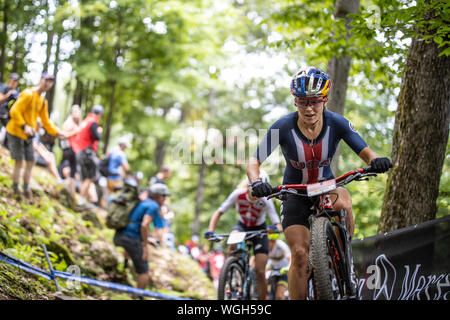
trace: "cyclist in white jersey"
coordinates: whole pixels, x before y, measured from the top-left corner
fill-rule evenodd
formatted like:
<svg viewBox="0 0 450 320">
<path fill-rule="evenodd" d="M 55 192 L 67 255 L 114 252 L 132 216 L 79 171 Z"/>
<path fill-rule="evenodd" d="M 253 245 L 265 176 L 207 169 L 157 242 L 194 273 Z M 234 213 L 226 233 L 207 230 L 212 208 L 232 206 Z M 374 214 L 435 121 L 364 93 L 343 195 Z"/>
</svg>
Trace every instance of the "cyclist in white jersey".
<svg viewBox="0 0 450 320">
<path fill-rule="evenodd" d="M 282 274 L 276 276 L 275 283 L 274 281 L 275 287 L 271 290 L 275 292 L 274 297 L 277 300 L 285 300 L 285 293 L 288 288 L 288 282 L 287 273 L 282 273 L 282 268 L 288 268 L 290 264 L 291 253 L 288 245 L 283 241 L 278 238 L 280 234 L 274 233 L 268 235 L 269 241 L 269 250 L 268 259 L 269 257 L 268 266 L 269 270 L 276 270 Z"/>
<path fill-rule="evenodd" d="M 258 198 L 251 195 L 248 187 L 248 183 L 243 184 L 232 192 L 213 215 L 210 221 L 208 230 L 204 235 L 206 239 L 214 236 L 214 232 L 222 214 L 234 206 L 239 214 L 239 220 L 233 228 L 231 232 L 237 232 L 254 231 L 263 229 L 267 229 L 270 234 L 275 231 L 282 232 L 282 227 L 277 213 L 272 201 L 264 197 Z M 257 281 L 258 297 L 261 301 L 266 298 L 267 290 L 267 285 L 265 277 L 265 270 L 268 259 L 268 240 L 267 235 L 260 237 L 255 237 L 252 239 L 253 245 L 253 251 L 255 258 L 255 269 Z M 269 216 L 272 226 L 266 227 L 266 214 Z M 262 172 L 261 177 L 268 181 L 268 176 Z M 233 248 L 229 246 L 227 254 L 228 256 Z"/>
</svg>

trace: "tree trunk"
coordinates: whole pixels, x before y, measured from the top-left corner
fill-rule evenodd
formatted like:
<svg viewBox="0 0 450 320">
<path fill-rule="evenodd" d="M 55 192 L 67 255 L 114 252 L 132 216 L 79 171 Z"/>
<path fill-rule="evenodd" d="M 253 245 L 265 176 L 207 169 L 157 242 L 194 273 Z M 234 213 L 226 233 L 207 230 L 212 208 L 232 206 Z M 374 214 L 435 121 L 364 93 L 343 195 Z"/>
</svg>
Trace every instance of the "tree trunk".
<svg viewBox="0 0 450 320">
<path fill-rule="evenodd" d="M 201 163 L 199 169 L 199 176 L 197 188 L 197 192 L 195 202 L 195 212 L 194 219 L 192 227 L 192 234 L 199 234 L 200 228 L 200 216 L 201 206 L 203 202 L 204 189 L 205 183 L 206 169 L 207 169 L 205 160 L 202 151 Z M 210 89 L 209 100 L 208 104 L 210 108 L 216 108 L 216 92 L 214 89 Z M 208 140 L 208 135 L 210 124 L 207 119 L 207 124 L 205 138 L 205 145 Z"/>
<path fill-rule="evenodd" d="M 47 38 L 46 55 L 46 59 L 43 66 L 43 71 L 49 71 L 50 60 L 51 56 L 52 46 L 53 48 L 54 34 L 53 28 L 50 24 L 49 29 L 47 32 Z"/>
<path fill-rule="evenodd" d="M 115 102 L 115 95 L 117 83 L 117 81 L 111 79 L 110 84 L 111 90 L 112 90 L 110 98 L 110 102 L 108 114 L 106 121 L 106 129 L 104 137 L 104 142 L 103 151 L 104 155 L 107 151 L 110 138 L 112 124 L 113 122 L 113 117 Z"/>
<path fill-rule="evenodd" d="M 407 58 L 398 103 L 395 120 L 392 155 L 393 168 L 388 179 L 378 230 L 381 233 L 416 224 L 435 218 L 437 210 L 436 202 L 439 191 L 439 186 L 449 133 L 450 97 L 450 57 L 442 56 L 438 58 L 439 50 L 434 42 L 428 43 L 422 40 L 413 39 Z"/>
<path fill-rule="evenodd" d="M 327 71 L 331 78 L 332 85 L 328 96 L 329 100 L 328 104 L 330 111 L 332 111 L 342 115 L 344 113 L 346 97 L 346 92 L 348 84 L 348 78 L 351 65 L 351 56 L 335 56 L 328 62 Z M 358 13 L 360 1 L 358 0 L 336 0 L 334 15 L 337 18 L 346 19 L 346 26 L 348 33 L 346 38 L 350 38 L 350 25 L 351 19 L 346 16 L 349 14 Z M 338 174 L 338 162 L 340 154 L 340 144 L 339 144 L 332 162 L 331 167 L 332 172 L 336 175 Z"/>
<path fill-rule="evenodd" d="M 200 216 L 201 206 L 203 202 L 204 188 L 205 183 L 206 163 L 205 163 L 203 155 L 202 156 L 202 162 L 199 167 L 199 177 L 198 181 L 196 197 L 195 202 L 195 207 L 194 218 L 192 226 L 192 235 L 199 235 L 200 227 L 200 219 L 199 221 Z"/>
<path fill-rule="evenodd" d="M 76 77 L 76 86 L 73 99 L 73 104 L 76 104 L 82 107 L 83 91 L 83 84 L 79 77 Z M 87 114 L 87 110 L 88 111 L 85 107 L 84 114 Z"/>
<path fill-rule="evenodd" d="M 158 169 L 163 165 L 167 149 L 166 147 L 167 143 L 165 138 L 157 138 L 156 143 L 155 151 L 154 152 L 155 158 L 155 162 L 156 166 Z M 165 105 L 162 107 L 163 111 L 162 118 L 165 122 L 165 119 L 167 115 L 171 108 L 171 106 L 169 105 Z"/>
<path fill-rule="evenodd" d="M 12 63 L 11 61 L 12 67 L 11 72 L 20 73 L 18 72 L 19 58 L 19 51 L 20 39 L 18 35 L 17 35 L 15 40 L 14 41 L 14 49 L 12 59 Z"/>
<path fill-rule="evenodd" d="M 8 0 L 5 0 L 3 8 L 3 28 L 1 40 L 2 40 L 0 52 L 0 82 L 4 82 L 5 71 L 6 53 L 6 48 L 8 40 L 7 28 L 8 26 Z"/>
<path fill-rule="evenodd" d="M 61 40 L 61 36 L 60 34 L 56 34 L 57 39 L 55 55 L 54 64 L 54 69 L 53 73 L 55 76 L 55 80 L 54 84 L 47 94 L 48 106 L 48 111 L 50 115 L 53 109 L 55 93 L 57 82 L 57 76 L 59 69 L 59 57 Z"/>
</svg>

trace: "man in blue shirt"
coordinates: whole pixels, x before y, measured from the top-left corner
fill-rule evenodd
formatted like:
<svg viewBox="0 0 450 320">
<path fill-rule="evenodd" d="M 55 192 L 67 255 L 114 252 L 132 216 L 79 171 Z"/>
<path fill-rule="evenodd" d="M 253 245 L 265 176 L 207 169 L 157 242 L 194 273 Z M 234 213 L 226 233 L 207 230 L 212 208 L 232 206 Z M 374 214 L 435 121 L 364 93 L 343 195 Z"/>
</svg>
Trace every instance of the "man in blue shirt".
<svg viewBox="0 0 450 320">
<path fill-rule="evenodd" d="M 164 227 L 163 221 L 160 216 L 160 207 L 163 203 L 169 194 L 167 186 L 160 184 L 154 184 L 143 195 L 144 199 L 134 208 L 129 217 L 130 222 L 126 228 L 117 231 L 114 237 L 114 244 L 123 247 L 132 260 L 138 277 L 137 286 L 141 289 L 145 289 L 149 280 L 148 269 L 148 252 L 147 241 L 150 223 L 153 223 L 155 228 L 160 229 Z"/>
<path fill-rule="evenodd" d="M 119 171 L 121 167 L 124 173 L 128 172 L 130 168 L 126 157 L 125 150 L 129 147 L 128 142 L 124 139 L 120 139 L 118 145 L 118 147 L 112 150 L 109 156 L 110 158 L 108 168 L 110 174 L 107 178 L 107 187 L 110 193 L 123 186 L 123 179 Z"/>
</svg>

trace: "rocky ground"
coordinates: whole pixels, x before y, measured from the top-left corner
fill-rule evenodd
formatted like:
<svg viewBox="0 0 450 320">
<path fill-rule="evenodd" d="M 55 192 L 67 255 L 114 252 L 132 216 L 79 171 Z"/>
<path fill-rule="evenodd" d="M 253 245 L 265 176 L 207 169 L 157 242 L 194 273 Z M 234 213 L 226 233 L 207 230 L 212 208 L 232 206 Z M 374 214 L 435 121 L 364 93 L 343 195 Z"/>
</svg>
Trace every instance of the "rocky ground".
<svg viewBox="0 0 450 320">
<path fill-rule="evenodd" d="M 134 286 L 135 278 L 132 268 L 123 269 L 123 250 L 114 246 L 112 240 L 115 231 L 104 227 L 105 211 L 98 209 L 79 210 L 72 199 L 62 186 L 57 186 L 52 176 L 44 169 L 37 167 L 33 168 L 33 178 L 30 184 L 34 195 L 33 203 L 27 204 L 13 199 L 11 190 L 12 182 L 10 178 L 13 163 L 7 150 L 0 146 L 0 251 L 14 256 L 43 269 L 48 270 L 41 244 L 46 244 L 54 269 L 67 272 L 70 266 L 78 266 L 82 276 Z M 189 257 L 166 248 L 149 246 L 150 268 L 150 282 L 148 290 L 176 296 L 198 299 L 216 299 L 212 283 L 201 270 L 196 262 Z M 61 299 L 132 299 L 137 298 L 127 294 L 85 285 L 69 289 L 64 279 L 58 280 L 61 287 L 61 293 L 55 293 L 55 287 L 53 282 L 28 273 L 3 262 L 0 262 L 0 299 L 42 299 L 46 300 Z"/>
</svg>

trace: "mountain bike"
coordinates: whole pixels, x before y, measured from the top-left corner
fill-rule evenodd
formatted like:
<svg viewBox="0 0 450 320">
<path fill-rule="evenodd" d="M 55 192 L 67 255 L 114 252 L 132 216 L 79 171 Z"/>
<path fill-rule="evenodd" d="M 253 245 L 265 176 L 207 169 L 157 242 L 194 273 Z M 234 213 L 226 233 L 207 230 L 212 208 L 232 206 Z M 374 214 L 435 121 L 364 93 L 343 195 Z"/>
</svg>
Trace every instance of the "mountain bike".
<svg viewBox="0 0 450 320">
<path fill-rule="evenodd" d="M 256 279 L 253 272 L 251 271 L 249 263 L 250 255 L 250 251 L 253 245 L 250 240 L 255 237 L 261 237 L 267 234 L 267 229 L 262 230 L 242 232 L 235 232 L 228 234 L 218 234 L 207 240 L 218 242 L 228 237 L 227 244 L 229 245 L 236 244 L 236 249 L 231 251 L 230 255 L 225 261 L 220 273 L 218 284 L 218 300 L 256 300 L 258 299 L 256 291 Z"/>
<path fill-rule="evenodd" d="M 330 196 L 330 192 L 353 181 L 364 181 L 377 174 L 371 171 L 371 166 L 351 171 L 337 178 L 306 185 L 299 184 L 281 185 L 273 188 L 273 193 L 267 199 L 274 197 L 281 200 L 286 200 L 288 196 L 310 197 L 313 203 L 312 212 L 309 218 L 311 236 L 308 271 L 310 275 L 308 281 L 312 278 L 313 290 L 308 299 L 330 300 L 355 299 L 357 291 L 356 280 L 353 270 L 353 265 L 351 241 L 351 236 L 348 230 L 346 210 L 333 210 Z"/>
</svg>

